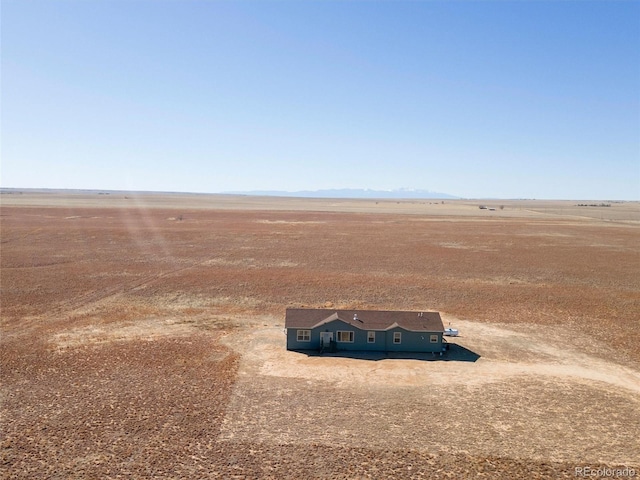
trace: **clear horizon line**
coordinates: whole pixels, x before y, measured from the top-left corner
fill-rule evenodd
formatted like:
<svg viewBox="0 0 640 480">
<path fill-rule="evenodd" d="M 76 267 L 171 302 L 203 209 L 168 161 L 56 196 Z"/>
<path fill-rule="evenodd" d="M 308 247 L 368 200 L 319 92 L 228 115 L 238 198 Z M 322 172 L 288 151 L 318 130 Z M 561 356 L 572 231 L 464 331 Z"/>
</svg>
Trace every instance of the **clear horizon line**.
<svg viewBox="0 0 640 480">
<path fill-rule="evenodd" d="M 294 193 L 339 190 L 360 190 L 365 191 L 365 189 L 332 189 L 285 191 L 254 190 L 245 192 L 237 191 L 204 192 L 188 191 L 152 190 L 130 190 L 103 188 L 72 188 L 40 187 L 9 187 L 1 186 L 0 192 L 19 192 L 23 191 L 36 192 L 68 192 L 91 193 L 122 193 L 137 194 L 200 195 L 243 196 L 294 198 L 335 199 L 360 200 L 428 200 L 469 201 L 588 201 L 611 202 L 640 202 L 640 198 L 636 199 L 606 198 L 560 198 L 528 197 L 466 197 L 450 196 L 453 198 L 440 198 L 416 197 L 412 198 L 392 197 L 383 198 L 371 197 L 298 197 L 291 195 L 276 195 L 276 193 Z M 367 189 L 371 191 L 378 191 L 383 192 L 388 190 Z M 273 192 L 260 194 L 250 192 Z M 428 190 L 413 190 L 428 192 Z"/>
</svg>

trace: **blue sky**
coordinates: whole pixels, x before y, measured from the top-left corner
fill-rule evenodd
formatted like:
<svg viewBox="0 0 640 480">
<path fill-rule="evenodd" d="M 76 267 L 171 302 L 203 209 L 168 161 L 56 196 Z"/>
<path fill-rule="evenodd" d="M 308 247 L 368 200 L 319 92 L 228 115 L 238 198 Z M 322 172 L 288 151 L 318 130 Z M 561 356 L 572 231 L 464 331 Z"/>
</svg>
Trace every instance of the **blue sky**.
<svg viewBox="0 0 640 480">
<path fill-rule="evenodd" d="M 589 199 L 640 199 L 640 1 L 288 1 L 2 0 L 2 149 L 0 185 L 6 188 L 69 188 L 203 192 L 250 190 L 309 190 L 329 188 L 424 189 L 466 197 Z"/>
</svg>

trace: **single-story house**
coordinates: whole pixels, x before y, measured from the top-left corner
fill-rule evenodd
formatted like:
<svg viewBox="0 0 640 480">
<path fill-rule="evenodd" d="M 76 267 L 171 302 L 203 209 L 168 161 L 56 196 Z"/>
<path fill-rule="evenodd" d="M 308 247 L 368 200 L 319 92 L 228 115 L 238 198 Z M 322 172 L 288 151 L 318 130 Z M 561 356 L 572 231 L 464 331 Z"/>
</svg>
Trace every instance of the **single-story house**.
<svg viewBox="0 0 640 480">
<path fill-rule="evenodd" d="M 404 352 L 442 352 L 444 327 L 439 312 L 353 310 L 295 308 L 288 308 L 286 312 L 285 325 L 288 350 L 307 350 L 311 349 Z"/>
</svg>

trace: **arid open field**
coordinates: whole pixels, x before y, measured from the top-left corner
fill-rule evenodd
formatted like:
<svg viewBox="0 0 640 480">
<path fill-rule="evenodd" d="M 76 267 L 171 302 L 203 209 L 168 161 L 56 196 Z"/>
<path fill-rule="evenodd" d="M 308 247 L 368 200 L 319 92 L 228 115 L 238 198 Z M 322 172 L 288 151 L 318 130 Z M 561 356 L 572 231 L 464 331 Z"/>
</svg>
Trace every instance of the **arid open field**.
<svg viewBox="0 0 640 480">
<path fill-rule="evenodd" d="M 609 207 L 576 206 L 585 201 L 424 201 L 295 199 L 204 195 L 43 192 L 4 192 L 0 199 L 1 375 L 1 423 L 0 474 L 9 478 L 575 478 L 575 467 L 640 469 L 640 203 L 611 203 Z M 322 356 L 286 351 L 283 327 L 286 306 L 436 310 L 460 332 L 446 357 Z"/>
</svg>

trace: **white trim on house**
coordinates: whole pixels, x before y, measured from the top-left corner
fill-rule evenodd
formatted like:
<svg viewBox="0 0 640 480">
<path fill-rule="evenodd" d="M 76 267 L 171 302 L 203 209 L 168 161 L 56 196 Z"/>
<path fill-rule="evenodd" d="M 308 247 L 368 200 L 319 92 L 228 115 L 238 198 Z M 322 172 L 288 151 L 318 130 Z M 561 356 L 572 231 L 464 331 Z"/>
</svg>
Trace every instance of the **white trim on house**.
<svg viewBox="0 0 640 480">
<path fill-rule="evenodd" d="M 393 344 L 401 344 L 402 334 L 402 332 L 394 332 L 393 339 Z"/>
<path fill-rule="evenodd" d="M 375 343 L 376 332 L 374 331 L 367 331 L 367 343 Z"/>
<path fill-rule="evenodd" d="M 344 343 L 354 343 L 354 331 L 342 331 L 338 330 L 336 333 L 336 338 L 337 342 Z M 347 340 L 342 339 L 344 333 L 345 335 L 346 333 Z"/>
<path fill-rule="evenodd" d="M 339 317 L 337 312 L 336 312 L 312 326 L 311 328 L 314 329 L 324 325 L 324 324 L 329 323 L 335 320 L 340 320 L 342 321 Z"/>
<path fill-rule="evenodd" d="M 430 343 L 437 343 L 439 342 L 438 335 L 436 334 L 431 334 L 430 337 Z"/>
<path fill-rule="evenodd" d="M 311 340 L 311 330 L 307 329 L 298 329 L 297 332 L 297 341 L 300 342 L 310 342 Z"/>
<path fill-rule="evenodd" d="M 363 330 L 354 320 L 345 318 L 340 318 L 338 312 L 335 312 L 310 327 L 312 329 L 316 329 L 328 323 L 338 320 L 346 324 L 359 330 Z M 411 332 L 422 332 L 425 330 L 416 330 L 408 328 L 401 326 L 396 322 L 384 328 L 372 330 L 369 331 L 388 331 L 396 328 L 400 328 L 406 331 Z"/>
</svg>

